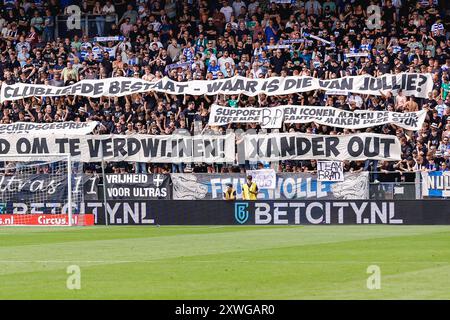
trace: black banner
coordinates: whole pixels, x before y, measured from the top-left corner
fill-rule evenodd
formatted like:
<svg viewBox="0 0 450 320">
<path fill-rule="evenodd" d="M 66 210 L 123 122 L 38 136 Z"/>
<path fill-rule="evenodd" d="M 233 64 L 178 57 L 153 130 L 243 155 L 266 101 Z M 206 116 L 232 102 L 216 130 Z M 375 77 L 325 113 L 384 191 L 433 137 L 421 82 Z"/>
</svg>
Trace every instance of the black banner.
<svg viewBox="0 0 450 320">
<path fill-rule="evenodd" d="M 68 180 L 66 174 L 22 174 L 3 175 L 0 176 L 0 201 L 5 202 L 10 201 L 17 202 L 34 199 L 43 202 L 52 202 L 59 201 L 67 198 L 67 192 Z"/>
<path fill-rule="evenodd" d="M 424 201 L 409 201 L 405 200 L 395 201 L 252 201 L 220 201 L 216 200 L 208 201 L 148 201 L 111 201 L 107 203 L 106 212 L 102 202 L 86 203 L 81 211 L 95 214 L 97 224 L 105 224 L 105 215 L 110 225 L 250 225 L 316 225 L 320 224 L 334 225 L 377 224 L 402 225 L 450 225 L 450 214 L 447 201 L 434 200 Z"/>
<path fill-rule="evenodd" d="M 170 175 L 160 174 L 106 174 L 104 180 L 106 191 L 106 198 L 110 200 L 129 199 L 139 200 L 162 199 L 170 199 L 171 197 Z"/>
<path fill-rule="evenodd" d="M 174 200 L 168 201 L 150 200 L 144 201 L 108 201 L 105 208 L 103 200 L 75 203 L 74 213 L 92 213 L 95 217 L 95 224 L 124 225 L 356 225 L 363 224 L 410 225 L 450 225 L 450 213 L 448 209 L 449 203 L 444 200 L 405 200 L 383 201 L 294 201 L 225 201 L 221 200 L 201 201 Z M 55 213 L 55 209 L 60 208 L 57 212 L 67 213 L 67 205 L 59 202 L 45 203 L 30 203 L 19 202 L 11 203 L 7 213 L 14 212 L 18 213 L 25 212 Z"/>
<path fill-rule="evenodd" d="M 38 213 L 40 212 L 48 214 L 57 213 L 63 211 L 67 212 L 68 192 L 68 177 L 66 173 L 38 174 L 25 174 L 20 173 L 13 175 L 0 175 L 0 213 L 27 213 L 31 212 Z M 98 187 L 99 177 L 95 175 L 80 174 L 72 176 L 71 184 L 72 196 L 72 205 L 77 207 L 79 202 L 88 201 L 95 201 L 99 199 Z"/>
</svg>

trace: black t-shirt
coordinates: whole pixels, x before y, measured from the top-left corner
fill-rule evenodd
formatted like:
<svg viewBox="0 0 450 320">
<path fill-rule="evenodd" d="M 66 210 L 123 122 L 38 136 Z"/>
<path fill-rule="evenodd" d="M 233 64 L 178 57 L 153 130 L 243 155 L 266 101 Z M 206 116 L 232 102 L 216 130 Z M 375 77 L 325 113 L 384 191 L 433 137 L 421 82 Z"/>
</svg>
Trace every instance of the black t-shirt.
<svg viewBox="0 0 450 320">
<path fill-rule="evenodd" d="M 234 62 L 237 63 L 241 60 L 241 56 L 246 52 L 244 52 L 244 48 L 237 48 L 233 51 L 236 53 L 237 57 L 237 60 L 239 60 Z"/>
<path fill-rule="evenodd" d="M 278 74 L 278 76 L 281 72 L 286 61 L 286 59 L 284 55 L 279 56 L 281 57 L 275 56 L 270 59 L 270 62 L 274 69 L 274 72 Z"/>
<path fill-rule="evenodd" d="M 134 112 L 136 111 L 131 110 L 129 111 L 125 111 L 123 114 L 125 115 L 125 119 L 128 120 L 131 115 L 131 122 L 134 122 L 136 113 Z"/>
<path fill-rule="evenodd" d="M 394 15 L 396 12 L 396 10 L 394 6 L 389 7 L 385 6 L 387 7 L 383 7 L 382 13 L 383 15 L 383 20 L 389 23 L 392 23 L 394 20 Z"/>
<path fill-rule="evenodd" d="M 14 59 L 14 60 L 10 62 L 8 67 L 12 70 L 12 69 L 16 68 L 20 68 L 20 62 L 16 59 Z"/>
<path fill-rule="evenodd" d="M 342 76 L 340 74 L 341 69 L 339 65 L 332 66 L 334 65 L 330 64 L 328 67 L 328 71 L 332 73 L 336 74 L 337 78 L 338 77 Z"/>
<path fill-rule="evenodd" d="M 194 120 L 196 115 L 196 111 L 195 109 L 189 110 L 189 108 L 186 108 L 183 112 L 184 116 L 185 114 L 186 122 L 187 126 L 190 127 Z"/>
<path fill-rule="evenodd" d="M 245 30 L 238 29 L 236 32 L 236 34 L 238 38 L 239 41 L 241 41 L 243 37 L 243 35 L 245 35 L 249 36 L 250 34 L 249 30 L 247 29 L 243 29 Z"/>
<path fill-rule="evenodd" d="M 315 69 L 317 73 L 317 78 L 323 79 L 325 76 L 326 70 L 327 70 L 325 66 L 320 66 Z"/>
<path fill-rule="evenodd" d="M 118 120 L 123 114 L 122 110 L 115 110 L 113 113 L 116 120 Z"/>
<path fill-rule="evenodd" d="M 353 169 L 353 171 L 357 171 L 361 169 L 362 167 L 363 169 L 363 164 L 357 163 L 356 161 L 352 161 L 350 164 L 350 169 Z"/>
<path fill-rule="evenodd" d="M 311 161 L 307 161 L 307 164 L 305 166 L 308 171 L 313 171 L 317 170 L 317 165 L 316 163 L 312 164 Z"/>
<path fill-rule="evenodd" d="M 112 71 L 113 67 L 112 66 L 112 62 L 108 59 L 103 58 L 101 62 L 101 64 L 107 73 L 109 75 Z"/>
<path fill-rule="evenodd" d="M 346 68 L 346 72 L 347 72 L 352 76 L 356 76 L 357 74 L 357 70 L 358 70 L 356 66 L 352 65 L 354 66 L 347 66 Z"/>
<path fill-rule="evenodd" d="M 42 56 L 44 60 L 49 61 L 51 60 L 51 56 L 52 50 L 50 49 L 44 49 L 42 52 Z"/>
<path fill-rule="evenodd" d="M 435 134 L 437 135 L 430 134 L 429 138 L 430 146 L 435 146 L 437 148 L 439 145 L 441 140 L 440 138 L 440 134 Z"/>
<path fill-rule="evenodd" d="M 139 31 L 137 31 L 131 30 L 129 33 L 130 42 L 134 43 L 139 35 Z"/>
<path fill-rule="evenodd" d="M 380 63 L 378 66 L 378 70 L 384 74 L 389 73 L 390 71 L 390 65 L 387 63 Z"/>
<path fill-rule="evenodd" d="M 211 25 L 207 24 L 204 28 L 205 32 L 212 31 L 216 31 L 216 34 L 208 34 L 208 40 L 217 40 L 218 34 L 217 29 L 214 24 Z"/>
</svg>

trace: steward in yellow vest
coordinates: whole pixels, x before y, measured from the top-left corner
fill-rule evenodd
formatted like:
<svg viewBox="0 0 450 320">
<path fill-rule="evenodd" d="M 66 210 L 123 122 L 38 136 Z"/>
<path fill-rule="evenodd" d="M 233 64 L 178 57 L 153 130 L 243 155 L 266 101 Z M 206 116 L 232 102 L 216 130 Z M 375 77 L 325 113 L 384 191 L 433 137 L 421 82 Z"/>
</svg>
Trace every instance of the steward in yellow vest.
<svg viewBox="0 0 450 320">
<path fill-rule="evenodd" d="M 255 182 L 252 182 L 252 176 L 248 175 L 250 176 L 247 176 L 247 183 L 243 184 L 242 187 L 242 194 L 243 200 L 257 200 L 258 188 Z"/>
<path fill-rule="evenodd" d="M 229 184 L 227 184 L 227 188 L 223 195 L 224 200 L 236 200 L 236 192 L 233 187 L 231 183 Z"/>
</svg>

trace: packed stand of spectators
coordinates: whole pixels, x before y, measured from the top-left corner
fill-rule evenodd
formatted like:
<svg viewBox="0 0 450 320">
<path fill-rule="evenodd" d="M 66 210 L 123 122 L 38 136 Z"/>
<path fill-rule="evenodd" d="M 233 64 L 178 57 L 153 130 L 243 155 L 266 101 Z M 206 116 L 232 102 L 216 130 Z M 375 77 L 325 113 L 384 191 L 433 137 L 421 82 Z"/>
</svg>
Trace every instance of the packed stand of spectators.
<svg viewBox="0 0 450 320">
<path fill-rule="evenodd" d="M 330 106 L 347 110 L 384 110 L 404 112 L 425 109 L 429 112 L 423 128 L 417 132 L 407 131 L 391 124 L 360 130 L 339 129 L 315 124 L 285 124 L 280 131 L 338 135 L 364 131 L 395 135 L 401 140 L 403 160 L 398 162 L 360 161 L 345 162 L 345 171 L 411 172 L 421 170 L 450 170 L 450 49 L 449 2 L 444 0 L 393 0 L 371 1 L 325 0 L 291 1 L 243 0 L 225 1 L 169 0 L 105 1 L 47 0 L 0 0 L 0 81 L 10 84 L 20 82 L 61 86 L 72 84 L 83 79 L 100 79 L 120 76 L 140 78 L 151 81 L 167 76 L 178 81 L 189 81 L 195 79 L 219 79 L 239 75 L 251 78 L 263 78 L 275 76 L 311 76 L 323 79 L 366 74 L 378 76 L 388 73 L 415 72 L 432 73 L 434 86 L 427 99 L 407 97 L 402 93 L 381 92 L 380 96 L 353 94 L 345 95 L 330 95 L 323 91 L 269 97 L 263 94 L 253 97 L 241 95 L 191 96 L 177 96 L 151 92 L 123 97 L 94 99 L 83 97 L 35 97 L 1 104 L 1 124 L 19 121 L 31 122 L 78 121 L 96 120 L 100 122 L 95 134 L 134 134 L 169 135 L 178 129 L 186 129 L 193 133 L 211 130 L 221 132 L 227 129 L 259 129 L 258 124 L 231 124 L 220 128 L 207 126 L 210 106 L 214 103 L 236 107 L 275 106 L 284 104 Z M 111 164 L 109 170 L 116 172 L 227 172 L 268 165 L 263 163 L 252 163 L 239 167 L 197 164 L 120 164 Z M 292 172 L 315 171 L 315 161 L 283 161 L 279 167 L 279 171 Z M 63 28 L 73 13 L 71 5 L 79 5 L 83 30 Z M 374 19 L 366 10 L 369 5 L 381 6 L 381 19 Z M 95 36 L 117 37 L 110 42 L 95 42 Z M 366 57 L 347 58 L 347 53 L 367 53 Z M 315 35 L 330 42 L 311 39 L 308 34 Z"/>
</svg>

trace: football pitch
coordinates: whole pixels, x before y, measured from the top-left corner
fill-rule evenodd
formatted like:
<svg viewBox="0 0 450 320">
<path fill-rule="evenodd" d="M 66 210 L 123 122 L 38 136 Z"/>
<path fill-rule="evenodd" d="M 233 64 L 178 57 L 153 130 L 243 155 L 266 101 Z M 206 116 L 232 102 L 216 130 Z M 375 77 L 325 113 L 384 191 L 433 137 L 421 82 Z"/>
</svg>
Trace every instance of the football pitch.
<svg viewBox="0 0 450 320">
<path fill-rule="evenodd" d="M 450 299 L 450 226 L 375 226 L 188 226 L 134 227 L 130 226 L 100 227 L 12 227 L 0 228 L 0 299 Z M 80 290 L 67 289 L 67 268 L 73 265 L 79 266 Z M 368 290 L 367 279 L 373 275 L 367 272 L 368 266 L 379 266 L 381 288 Z"/>
</svg>

